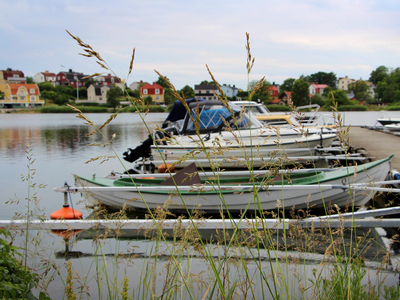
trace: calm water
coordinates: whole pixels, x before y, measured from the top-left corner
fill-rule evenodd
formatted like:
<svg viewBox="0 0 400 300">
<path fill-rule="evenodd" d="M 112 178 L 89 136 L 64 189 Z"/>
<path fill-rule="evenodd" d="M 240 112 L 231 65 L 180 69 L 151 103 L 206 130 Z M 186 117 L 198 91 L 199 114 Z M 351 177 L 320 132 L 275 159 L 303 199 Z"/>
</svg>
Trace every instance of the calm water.
<svg viewBox="0 0 400 300">
<path fill-rule="evenodd" d="M 103 155 L 114 155 L 110 148 L 89 146 L 90 143 L 103 143 L 101 136 L 87 136 L 91 129 L 73 114 L 0 114 L 0 153 L 1 173 L 0 177 L 1 197 L 0 219 L 11 219 L 16 212 L 26 213 L 25 200 L 28 194 L 28 188 L 27 183 L 21 181 L 21 175 L 26 177 L 28 170 L 27 147 L 32 150 L 32 157 L 35 161 L 32 166 L 36 171 L 33 181 L 38 184 L 47 184 L 46 188 L 37 190 L 38 196 L 41 197 L 40 207 L 44 207 L 44 211 L 47 217 L 54 211 L 62 207 L 63 201 L 63 196 L 53 191 L 54 187 L 62 186 L 65 181 L 73 185 L 73 173 L 86 174 L 95 173 L 99 176 L 106 175 L 112 171 L 122 171 L 119 160 L 114 159 L 102 164 L 97 162 L 85 163 L 88 159 Z M 129 147 L 134 148 L 149 135 L 141 120 L 137 114 L 122 114 L 104 128 L 103 133 L 109 139 L 114 133 L 113 146 L 117 154 L 121 155 Z M 112 255 L 120 252 L 128 252 L 133 246 L 139 253 L 149 253 L 154 246 L 151 242 L 138 241 L 118 242 L 112 240 L 104 245 L 103 252 L 111 255 L 107 260 L 110 264 L 110 272 L 125 272 L 130 277 L 131 287 L 138 278 L 138 271 L 143 270 L 147 264 L 141 257 L 134 261 L 139 265 L 129 269 L 125 266 L 118 271 L 114 270 L 118 263 L 126 264 L 124 259 L 114 259 Z M 380 116 L 379 112 L 354 112 L 344 114 L 345 125 L 351 124 L 373 126 L 376 122 L 376 118 Z M 39 251 L 46 251 L 47 255 L 53 259 L 55 254 L 65 248 L 61 238 L 49 234 L 40 245 Z M 94 257 L 89 255 L 88 258 L 73 259 L 73 269 L 81 274 L 89 273 L 89 278 L 95 274 L 95 269 L 91 270 Z M 57 277 L 50 285 L 48 290 L 53 299 L 62 299 L 64 284 Z M 93 240 L 80 240 L 70 250 L 77 252 L 94 253 Z M 157 124 L 161 124 L 167 114 L 148 114 L 145 119 L 152 129 Z M 86 114 L 99 126 L 110 116 L 106 114 Z M 88 285 L 93 299 L 99 298 L 96 282 L 92 280 Z M 195 259 L 192 266 L 199 270 L 204 267 L 204 262 L 200 259 Z M 16 198 L 21 200 L 19 204 L 4 204 L 9 200 Z M 78 205 L 74 206 L 84 213 L 85 218 L 91 213 Z M 394 275 L 390 274 L 388 284 L 395 283 L 397 279 Z M 66 262 L 63 258 L 56 258 L 56 264 L 61 265 Z M 34 258 L 31 263 L 34 267 L 36 262 Z M 66 273 L 64 268 L 62 273 L 65 279 Z M 79 200 L 75 194 L 74 201 Z M 304 268 L 305 273 L 311 272 Z M 125 163 L 128 168 L 131 164 Z M 290 267 L 287 272 L 292 272 Z"/>
<path fill-rule="evenodd" d="M 2 193 L 1 202 L 0 219 L 10 219 L 16 211 L 26 211 L 21 201 L 18 207 L 3 204 L 8 200 L 16 198 L 25 199 L 28 191 L 26 182 L 21 182 L 21 175 L 27 175 L 27 147 L 31 148 L 34 160 L 33 167 L 37 170 L 33 181 L 38 184 L 46 184 L 47 188 L 38 190 L 38 196 L 42 198 L 41 205 L 45 207 L 46 216 L 60 208 L 63 202 L 62 195 L 54 192 L 52 188 L 62 186 L 65 181 L 72 184 L 72 174 L 76 173 L 89 175 L 94 173 L 99 176 L 107 175 L 112 171 L 122 171 L 119 160 L 113 159 L 102 164 L 98 162 L 85 163 L 88 159 L 103 155 L 113 155 L 110 148 L 88 146 L 92 143 L 103 143 L 101 135 L 85 136 L 92 130 L 73 114 L 0 114 L 0 160 L 1 166 L 0 185 Z M 109 139 L 115 134 L 112 144 L 117 154 L 121 155 L 129 147 L 135 147 L 149 135 L 140 117 L 136 114 L 121 114 L 103 129 L 103 134 Z M 343 119 L 345 124 L 374 126 L 377 118 L 381 116 L 381 112 L 348 112 L 343 114 Z M 146 115 L 145 120 L 153 129 L 156 124 L 161 124 L 168 114 L 162 113 L 154 113 Z M 98 127 L 108 118 L 109 114 L 88 114 Z M 400 112 L 394 112 L 392 116 L 400 117 Z M 130 164 L 124 161 L 129 169 Z"/>
</svg>

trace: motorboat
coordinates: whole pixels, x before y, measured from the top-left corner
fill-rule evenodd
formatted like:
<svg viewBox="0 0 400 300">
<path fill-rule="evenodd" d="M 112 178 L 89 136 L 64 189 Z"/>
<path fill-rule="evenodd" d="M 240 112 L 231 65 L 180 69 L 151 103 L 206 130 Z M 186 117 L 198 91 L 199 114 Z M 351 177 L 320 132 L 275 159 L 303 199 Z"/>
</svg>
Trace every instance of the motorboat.
<svg viewBox="0 0 400 300">
<path fill-rule="evenodd" d="M 328 128 L 303 128 L 291 125 L 283 126 L 265 126 L 252 114 L 231 102 L 224 102 L 216 100 L 209 100 L 189 99 L 184 103 L 176 101 L 169 115 L 164 122 L 161 129 L 157 130 L 139 146 L 124 153 L 124 159 L 130 162 L 134 162 L 140 159 L 152 158 L 153 160 L 160 161 L 168 159 L 177 161 L 181 167 L 187 166 L 186 160 L 190 158 L 197 160 L 209 160 L 204 164 L 200 163 L 201 167 L 209 167 L 213 159 L 220 159 L 219 166 L 225 168 L 236 168 L 245 165 L 250 161 L 252 167 L 260 167 L 271 158 L 281 157 L 287 154 L 294 157 L 315 155 L 314 149 L 318 147 L 327 147 L 331 145 L 333 140 L 337 138 L 335 130 Z"/>
<path fill-rule="evenodd" d="M 329 171 L 320 171 L 310 170 L 301 174 L 267 174 L 254 181 L 255 175 L 242 178 L 225 178 L 223 172 L 217 178 L 213 177 L 206 180 L 201 180 L 197 167 L 187 170 L 182 170 L 174 175 L 165 179 L 160 182 L 151 178 L 127 178 L 115 179 L 76 175 L 76 186 L 68 188 L 69 191 L 78 192 L 87 192 L 91 201 L 115 208 L 127 207 L 133 210 L 145 211 L 159 207 L 164 207 L 171 211 L 186 212 L 196 209 L 211 213 L 215 213 L 228 210 L 232 213 L 260 210 L 266 211 L 280 209 L 289 210 L 293 208 L 298 209 L 324 209 L 335 204 L 339 207 L 358 207 L 364 205 L 377 192 L 373 184 L 381 184 L 388 177 L 393 156 L 360 165 L 339 168 Z"/>
</svg>

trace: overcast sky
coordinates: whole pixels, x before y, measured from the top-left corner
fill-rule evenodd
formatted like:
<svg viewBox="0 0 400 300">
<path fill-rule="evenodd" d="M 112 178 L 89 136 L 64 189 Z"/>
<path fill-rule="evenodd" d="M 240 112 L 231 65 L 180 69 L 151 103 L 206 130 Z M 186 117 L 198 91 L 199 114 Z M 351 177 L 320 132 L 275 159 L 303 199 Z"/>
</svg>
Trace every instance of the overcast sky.
<svg viewBox="0 0 400 300">
<path fill-rule="evenodd" d="M 141 80 L 151 82 L 158 80 L 155 70 L 168 77 L 178 90 L 187 84 L 193 88 L 203 80 L 211 80 L 206 68 L 206 64 L 220 84 L 230 84 L 247 90 L 246 51 L 246 31 L 250 34 L 251 52 L 256 61 L 249 81 L 258 80 L 265 76 L 269 82 L 281 83 L 286 79 L 320 72 L 334 72 L 338 78 L 346 76 L 356 79 L 368 79 L 372 71 L 381 65 L 391 68 L 400 67 L 400 0 L 344 0 L 340 1 L 310 0 L 213 1 L 171 0 L 146 1 L 126 0 L 101 1 L 85 0 L 52 1 L 38 0 L 1 0 L 0 5 L 0 69 L 12 68 L 23 71 L 26 76 L 33 76 L 38 72 L 48 70 L 55 73 L 69 69 L 86 74 L 90 74 L 103 71 L 93 58 L 88 58 L 78 55 L 83 49 L 64 31 L 67 30 L 89 44 L 105 59 L 117 76 L 126 79 L 133 47 L 136 51 L 133 71 L 127 80 L 128 84 Z"/>
</svg>

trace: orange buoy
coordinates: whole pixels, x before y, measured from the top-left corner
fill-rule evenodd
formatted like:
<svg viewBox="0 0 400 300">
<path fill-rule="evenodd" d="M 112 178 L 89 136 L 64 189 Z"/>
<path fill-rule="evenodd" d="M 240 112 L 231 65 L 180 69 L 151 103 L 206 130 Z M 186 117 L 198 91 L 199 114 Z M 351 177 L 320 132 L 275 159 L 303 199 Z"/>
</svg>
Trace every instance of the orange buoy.
<svg viewBox="0 0 400 300">
<path fill-rule="evenodd" d="M 162 164 L 158 166 L 158 172 L 160 173 L 164 173 L 168 172 L 168 170 L 171 172 L 175 172 L 175 166 L 173 166 L 170 164 Z"/>
<path fill-rule="evenodd" d="M 53 219 L 61 219 L 65 220 L 74 219 L 82 219 L 83 214 L 79 211 L 64 205 L 63 208 L 60 209 L 50 214 L 50 218 Z"/>
<path fill-rule="evenodd" d="M 82 231 L 83 230 L 51 230 L 51 232 L 63 238 L 64 239 L 68 239 L 72 237 Z"/>
</svg>

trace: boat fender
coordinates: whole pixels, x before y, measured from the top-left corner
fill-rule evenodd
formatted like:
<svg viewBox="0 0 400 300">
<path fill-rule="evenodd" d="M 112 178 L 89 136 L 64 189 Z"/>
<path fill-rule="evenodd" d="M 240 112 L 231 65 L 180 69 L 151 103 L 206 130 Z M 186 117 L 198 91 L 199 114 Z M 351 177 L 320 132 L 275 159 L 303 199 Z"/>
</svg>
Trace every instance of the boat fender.
<svg viewBox="0 0 400 300">
<path fill-rule="evenodd" d="M 400 180 L 400 175 L 399 171 L 395 170 L 392 170 L 390 173 L 390 177 L 394 180 Z"/>
</svg>

